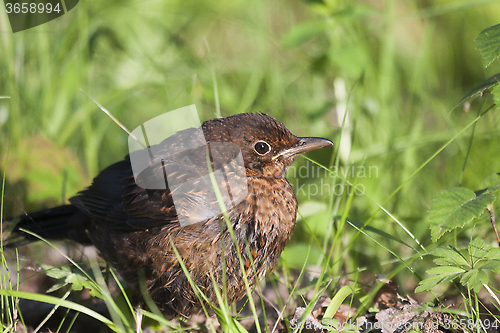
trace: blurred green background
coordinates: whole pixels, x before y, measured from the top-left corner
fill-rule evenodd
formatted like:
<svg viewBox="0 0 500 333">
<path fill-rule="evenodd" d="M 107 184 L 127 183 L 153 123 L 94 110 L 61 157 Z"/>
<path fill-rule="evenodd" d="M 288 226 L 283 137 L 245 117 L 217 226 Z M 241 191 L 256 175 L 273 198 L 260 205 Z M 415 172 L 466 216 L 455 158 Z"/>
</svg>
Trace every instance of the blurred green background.
<svg viewBox="0 0 500 333">
<path fill-rule="evenodd" d="M 301 268 L 309 252 L 309 270 L 320 262 L 321 252 L 329 249 L 342 212 L 354 223 L 362 224 L 378 209 L 373 201 L 381 204 L 423 163 L 445 143 L 474 120 L 480 109 L 492 105 L 492 98 L 476 99 L 451 111 L 454 105 L 469 91 L 500 70 L 500 60 L 485 69 L 479 53 L 474 47 L 474 39 L 484 29 L 500 22 L 500 2 L 467 0 L 381 1 L 290 0 L 286 1 L 151 1 L 110 0 L 106 1 L 82 1 L 70 12 L 55 20 L 29 30 L 12 34 L 4 9 L 0 11 L 0 170 L 4 170 L 7 153 L 5 212 L 13 215 L 54 205 L 84 188 L 101 169 L 123 158 L 128 153 L 126 133 L 101 112 L 80 90 L 84 90 L 130 129 L 160 114 L 195 103 L 203 121 L 215 117 L 220 107 L 221 117 L 243 112 L 265 112 L 280 120 L 297 136 L 324 136 L 336 142 L 336 148 L 318 151 L 308 156 L 326 167 L 334 165 L 332 154 L 340 149 L 340 167 L 372 167 L 372 175 L 357 175 L 365 195 L 356 195 L 350 206 L 345 206 L 347 192 L 334 193 L 326 187 L 316 191 L 312 184 L 341 184 L 342 180 L 325 174 L 305 177 L 292 173 L 289 179 L 296 189 L 301 213 L 296 231 L 282 258 L 285 267 Z M 443 189 L 461 185 L 476 190 L 485 187 L 484 178 L 500 170 L 500 114 L 492 109 L 478 121 L 465 170 L 472 127 L 462 134 L 412 178 L 384 207 L 402 222 L 425 246 L 430 243 L 427 214 L 433 195 Z M 331 274 L 347 274 L 364 267 L 367 279 L 392 272 L 394 256 L 364 235 L 355 237 L 357 231 L 346 224 L 335 247 L 338 264 Z M 379 213 L 370 225 L 416 247 L 415 242 L 387 215 Z M 415 250 L 373 232 L 372 237 L 403 257 L 414 255 Z M 419 281 L 410 271 L 404 271 L 396 277 L 405 293 L 411 291 Z M 489 224 L 483 223 L 473 232 L 486 237 L 486 242 L 495 243 Z M 422 274 L 431 262 L 415 261 L 415 269 Z M 294 167 L 308 166 L 311 171 L 314 164 L 301 157 Z M 342 136 L 341 127 L 346 107 L 348 112 Z"/>
</svg>

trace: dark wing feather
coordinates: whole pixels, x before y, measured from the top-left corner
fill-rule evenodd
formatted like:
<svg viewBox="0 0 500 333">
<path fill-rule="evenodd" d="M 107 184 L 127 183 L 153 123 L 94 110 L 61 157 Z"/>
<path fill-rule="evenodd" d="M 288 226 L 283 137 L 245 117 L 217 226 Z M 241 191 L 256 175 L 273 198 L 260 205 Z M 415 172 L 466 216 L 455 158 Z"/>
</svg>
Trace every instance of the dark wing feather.
<svg viewBox="0 0 500 333">
<path fill-rule="evenodd" d="M 71 203 L 98 223 L 105 223 L 116 229 L 145 229 L 169 223 L 179 223 L 169 189 L 153 190 L 143 188 L 136 185 L 132 172 L 130 160 L 128 155 L 124 160 L 114 164 L 103 170 L 94 180 L 91 186 L 70 199 Z"/>
<path fill-rule="evenodd" d="M 130 156 L 119 162 L 108 167 L 97 176 L 91 186 L 74 197 L 69 201 L 97 223 L 106 223 L 114 229 L 145 229 L 173 223 L 190 224 L 204 222 L 220 214 L 219 205 L 215 196 L 208 175 L 208 168 L 206 164 L 206 145 L 200 145 L 200 140 L 192 130 L 186 130 L 179 133 L 150 148 L 154 151 L 154 157 L 149 164 L 137 177 L 137 183 L 142 184 L 163 184 L 163 189 L 147 189 L 137 185 L 132 170 Z M 218 151 L 218 155 L 225 154 L 223 162 L 231 160 L 234 156 L 234 151 L 226 149 L 222 153 Z M 187 146 L 198 147 L 190 150 L 183 150 L 179 148 L 180 144 L 186 145 L 187 140 L 191 140 Z M 231 179 L 236 178 L 233 171 L 229 171 L 225 174 Z M 233 189 L 231 195 L 236 196 L 242 187 Z M 246 190 L 246 178 L 243 170 L 242 180 L 245 184 Z M 168 183 L 163 177 L 167 175 Z M 138 156 L 133 153 L 132 158 Z"/>
</svg>

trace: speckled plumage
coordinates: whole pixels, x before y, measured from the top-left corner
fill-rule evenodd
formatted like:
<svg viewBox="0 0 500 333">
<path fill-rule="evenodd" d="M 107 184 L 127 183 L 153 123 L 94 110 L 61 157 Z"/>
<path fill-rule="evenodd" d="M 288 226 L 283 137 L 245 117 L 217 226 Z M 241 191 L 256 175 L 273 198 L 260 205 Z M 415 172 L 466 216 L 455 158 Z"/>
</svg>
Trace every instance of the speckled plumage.
<svg viewBox="0 0 500 333">
<path fill-rule="evenodd" d="M 101 172 L 90 187 L 69 200 L 72 204 L 22 217 L 18 226 L 32 230 L 47 238 L 69 238 L 81 243 L 94 245 L 106 260 L 113 263 L 140 299 L 138 271 L 143 271 L 149 293 L 159 308 L 166 314 L 187 316 L 202 309 L 198 298 L 192 290 L 173 250 L 174 244 L 193 280 L 210 301 L 217 303 L 210 274 L 212 273 L 219 287 L 223 289 L 223 252 L 225 257 L 227 297 L 229 304 L 245 296 L 246 292 L 236 250 L 222 216 L 214 216 L 201 222 L 180 227 L 177 213 L 197 215 L 192 202 L 205 199 L 204 193 L 194 191 L 186 193 L 182 202 L 176 202 L 175 208 L 170 190 L 147 190 L 136 185 L 133 176 L 128 155 L 124 160 L 112 165 Z M 244 261 L 244 273 L 252 286 L 275 268 L 280 255 L 294 230 L 296 220 L 297 202 L 291 186 L 284 177 L 286 169 L 299 153 L 320 148 L 332 144 L 327 139 L 297 138 L 278 121 L 264 114 L 241 114 L 230 117 L 210 120 L 202 124 L 203 133 L 209 146 L 214 142 L 233 142 L 242 150 L 249 193 L 241 202 L 227 211 Z M 180 132 L 160 143 L 159 151 L 181 149 L 187 140 L 192 140 L 194 132 L 188 129 Z M 198 170 L 183 167 L 168 177 L 177 177 L 183 181 L 196 178 Z M 268 153 L 261 155 L 254 148 L 258 140 L 266 141 L 270 148 Z M 173 156 L 164 162 L 175 167 L 178 161 Z M 223 156 L 229 160 L 234 159 L 234 152 L 227 150 Z M 206 158 L 204 153 L 191 155 L 193 159 Z M 138 177 L 154 177 L 153 173 L 145 172 Z M 157 162 L 152 167 L 164 167 Z M 254 264 L 252 268 L 250 254 Z"/>
</svg>

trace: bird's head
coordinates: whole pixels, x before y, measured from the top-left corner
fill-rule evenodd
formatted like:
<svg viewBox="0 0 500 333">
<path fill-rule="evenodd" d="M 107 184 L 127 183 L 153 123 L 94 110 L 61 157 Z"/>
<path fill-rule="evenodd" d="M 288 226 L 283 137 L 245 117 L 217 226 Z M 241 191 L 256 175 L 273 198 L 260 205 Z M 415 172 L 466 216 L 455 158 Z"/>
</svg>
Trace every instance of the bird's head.
<svg viewBox="0 0 500 333">
<path fill-rule="evenodd" d="M 333 144 L 330 140 L 313 137 L 298 137 L 294 135 L 280 122 L 266 114 L 244 113 L 225 118 L 215 119 L 204 122 L 202 126 L 205 137 L 209 144 L 215 142 L 227 142 L 235 144 L 242 152 L 247 176 L 257 177 L 280 178 L 284 177 L 286 170 L 299 154 L 319 149 Z"/>
</svg>

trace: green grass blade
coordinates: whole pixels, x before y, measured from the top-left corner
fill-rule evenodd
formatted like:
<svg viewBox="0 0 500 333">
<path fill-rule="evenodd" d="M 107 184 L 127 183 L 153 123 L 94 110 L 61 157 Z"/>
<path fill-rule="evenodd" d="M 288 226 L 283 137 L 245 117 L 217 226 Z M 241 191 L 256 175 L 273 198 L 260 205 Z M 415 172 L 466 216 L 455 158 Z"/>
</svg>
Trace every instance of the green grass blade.
<svg viewBox="0 0 500 333">
<path fill-rule="evenodd" d="M 12 290 L 6 289 L 0 289 L 0 295 L 13 297 L 25 299 L 47 303 L 56 305 L 80 312 L 89 316 L 101 322 L 106 325 L 112 330 L 117 332 L 117 328 L 115 324 L 107 318 L 96 312 L 82 305 L 56 297 L 52 296 L 39 294 L 35 293 Z"/>
</svg>

